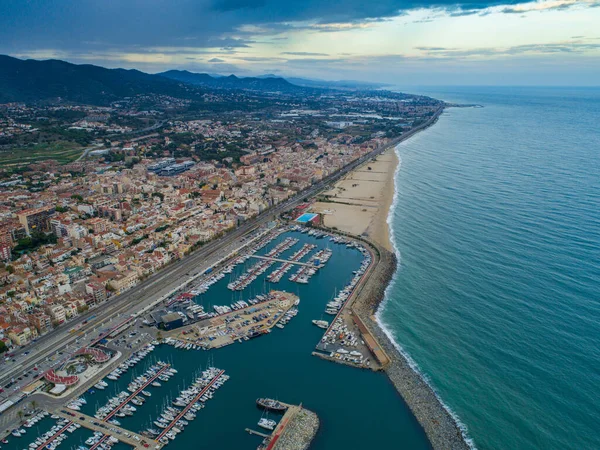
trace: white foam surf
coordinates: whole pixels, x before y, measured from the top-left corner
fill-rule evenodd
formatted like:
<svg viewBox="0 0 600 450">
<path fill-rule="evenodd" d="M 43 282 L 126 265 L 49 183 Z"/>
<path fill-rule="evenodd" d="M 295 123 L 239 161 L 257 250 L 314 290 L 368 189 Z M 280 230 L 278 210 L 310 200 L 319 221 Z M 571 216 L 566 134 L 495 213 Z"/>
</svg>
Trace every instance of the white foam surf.
<svg viewBox="0 0 600 450">
<path fill-rule="evenodd" d="M 399 148 L 411 139 L 400 143 L 394 148 L 398 161 L 394 176 L 394 192 L 392 204 L 388 212 L 387 219 L 389 239 L 397 259 L 397 265 L 396 272 L 393 276 L 385 291 L 383 300 L 379 306 L 375 314 L 376 321 L 378 325 L 394 346 L 405 359 L 412 370 L 429 386 L 439 402 L 452 418 L 456 424 L 469 448 L 476 450 L 475 442 L 469 437 L 467 426 L 462 422 L 458 416 L 442 399 L 429 378 L 420 368 L 416 362 L 403 348 L 396 339 L 389 326 L 383 320 L 382 314 L 390 300 L 391 289 L 395 283 L 396 274 L 401 268 L 401 254 L 395 238 L 393 225 L 393 218 L 399 198 L 399 192 L 397 182 L 402 162 Z M 415 137 L 421 135 L 419 132 Z"/>
</svg>

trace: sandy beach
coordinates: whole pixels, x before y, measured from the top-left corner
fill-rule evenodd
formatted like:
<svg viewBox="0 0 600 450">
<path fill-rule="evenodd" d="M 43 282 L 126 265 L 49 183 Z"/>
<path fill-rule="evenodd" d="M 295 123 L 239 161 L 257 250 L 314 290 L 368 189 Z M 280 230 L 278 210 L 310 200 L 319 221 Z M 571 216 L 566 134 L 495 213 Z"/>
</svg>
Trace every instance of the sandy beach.
<svg viewBox="0 0 600 450">
<path fill-rule="evenodd" d="M 334 188 L 321 195 L 324 200 L 313 205 L 312 211 L 322 213 L 325 226 L 356 235 L 367 237 L 387 249 L 391 250 L 387 220 L 389 209 L 393 201 L 394 191 L 394 176 L 398 161 L 394 148 L 393 146 L 380 155 L 357 168 L 335 184 Z"/>
</svg>

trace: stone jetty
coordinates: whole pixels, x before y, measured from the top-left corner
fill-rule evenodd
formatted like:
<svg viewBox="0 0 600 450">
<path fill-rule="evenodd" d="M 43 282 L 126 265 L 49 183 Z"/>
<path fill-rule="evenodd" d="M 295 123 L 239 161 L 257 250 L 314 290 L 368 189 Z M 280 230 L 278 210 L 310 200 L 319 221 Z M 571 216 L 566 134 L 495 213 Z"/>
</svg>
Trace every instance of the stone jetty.
<svg viewBox="0 0 600 450">
<path fill-rule="evenodd" d="M 304 450 L 308 449 L 318 430 L 319 426 L 319 419 L 315 413 L 303 408 L 298 408 L 292 416 L 272 448 L 274 450 Z"/>
</svg>

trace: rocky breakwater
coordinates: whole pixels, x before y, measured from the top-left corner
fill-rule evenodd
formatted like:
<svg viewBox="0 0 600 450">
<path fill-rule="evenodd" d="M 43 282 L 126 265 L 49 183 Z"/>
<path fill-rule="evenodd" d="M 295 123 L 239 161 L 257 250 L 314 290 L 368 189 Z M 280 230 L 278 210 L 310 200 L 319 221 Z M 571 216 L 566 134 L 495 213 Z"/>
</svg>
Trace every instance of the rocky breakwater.
<svg viewBox="0 0 600 450">
<path fill-rule="evenodd" d="M 293 415 L 287 423 L 283 432 L 273 447 L 273 450 L 303 450 L 308 449 L 318 430 L 319 426 L 319 420 L 317 415 L 313 412 L 300 407 Z"/>
<path fill-rule="evenodd" d="M 390 358 L 390 362 L 384 369 L 392 382 L 423 428 L 431 444 L 434 449 L 471 449 L 467 436 L 450 413 L 443 405 L 435 393 L 419 373 L 412 368 L 408 360 L 404 357 L 379 326 L 374 316 L 385 295 L 385 291 L 395 272 L 398 263 L 394 254 L 372 242 L 368 242 L 376 259 L 368 279 L 352 306 L 353 313 L 359 316 L 370 332 Z"/>
</svg>

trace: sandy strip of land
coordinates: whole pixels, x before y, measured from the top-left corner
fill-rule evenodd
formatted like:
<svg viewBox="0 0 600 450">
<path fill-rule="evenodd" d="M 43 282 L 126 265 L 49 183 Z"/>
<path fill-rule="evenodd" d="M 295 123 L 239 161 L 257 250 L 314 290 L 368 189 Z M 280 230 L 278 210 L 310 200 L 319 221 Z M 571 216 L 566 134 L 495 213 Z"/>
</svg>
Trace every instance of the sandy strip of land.
<svg viewBox="0 0 600 450">
<path fill-rule="evenodd" d="M 322 213 L 325 226 L 333 228 L 356 235 L 368 237 L 387 249 L 391 250 L 387 220 L 388 213 L 393 201 L 394 191 L 394 176 L 398 161 L 394 148 L 390 148 L 380 155 L 362 165 L 337 182 L 334 188 L 324 193 L 322 197 L 324 201 L 315 203 L 312 208 L 313 212 Z"/>
</svg>

